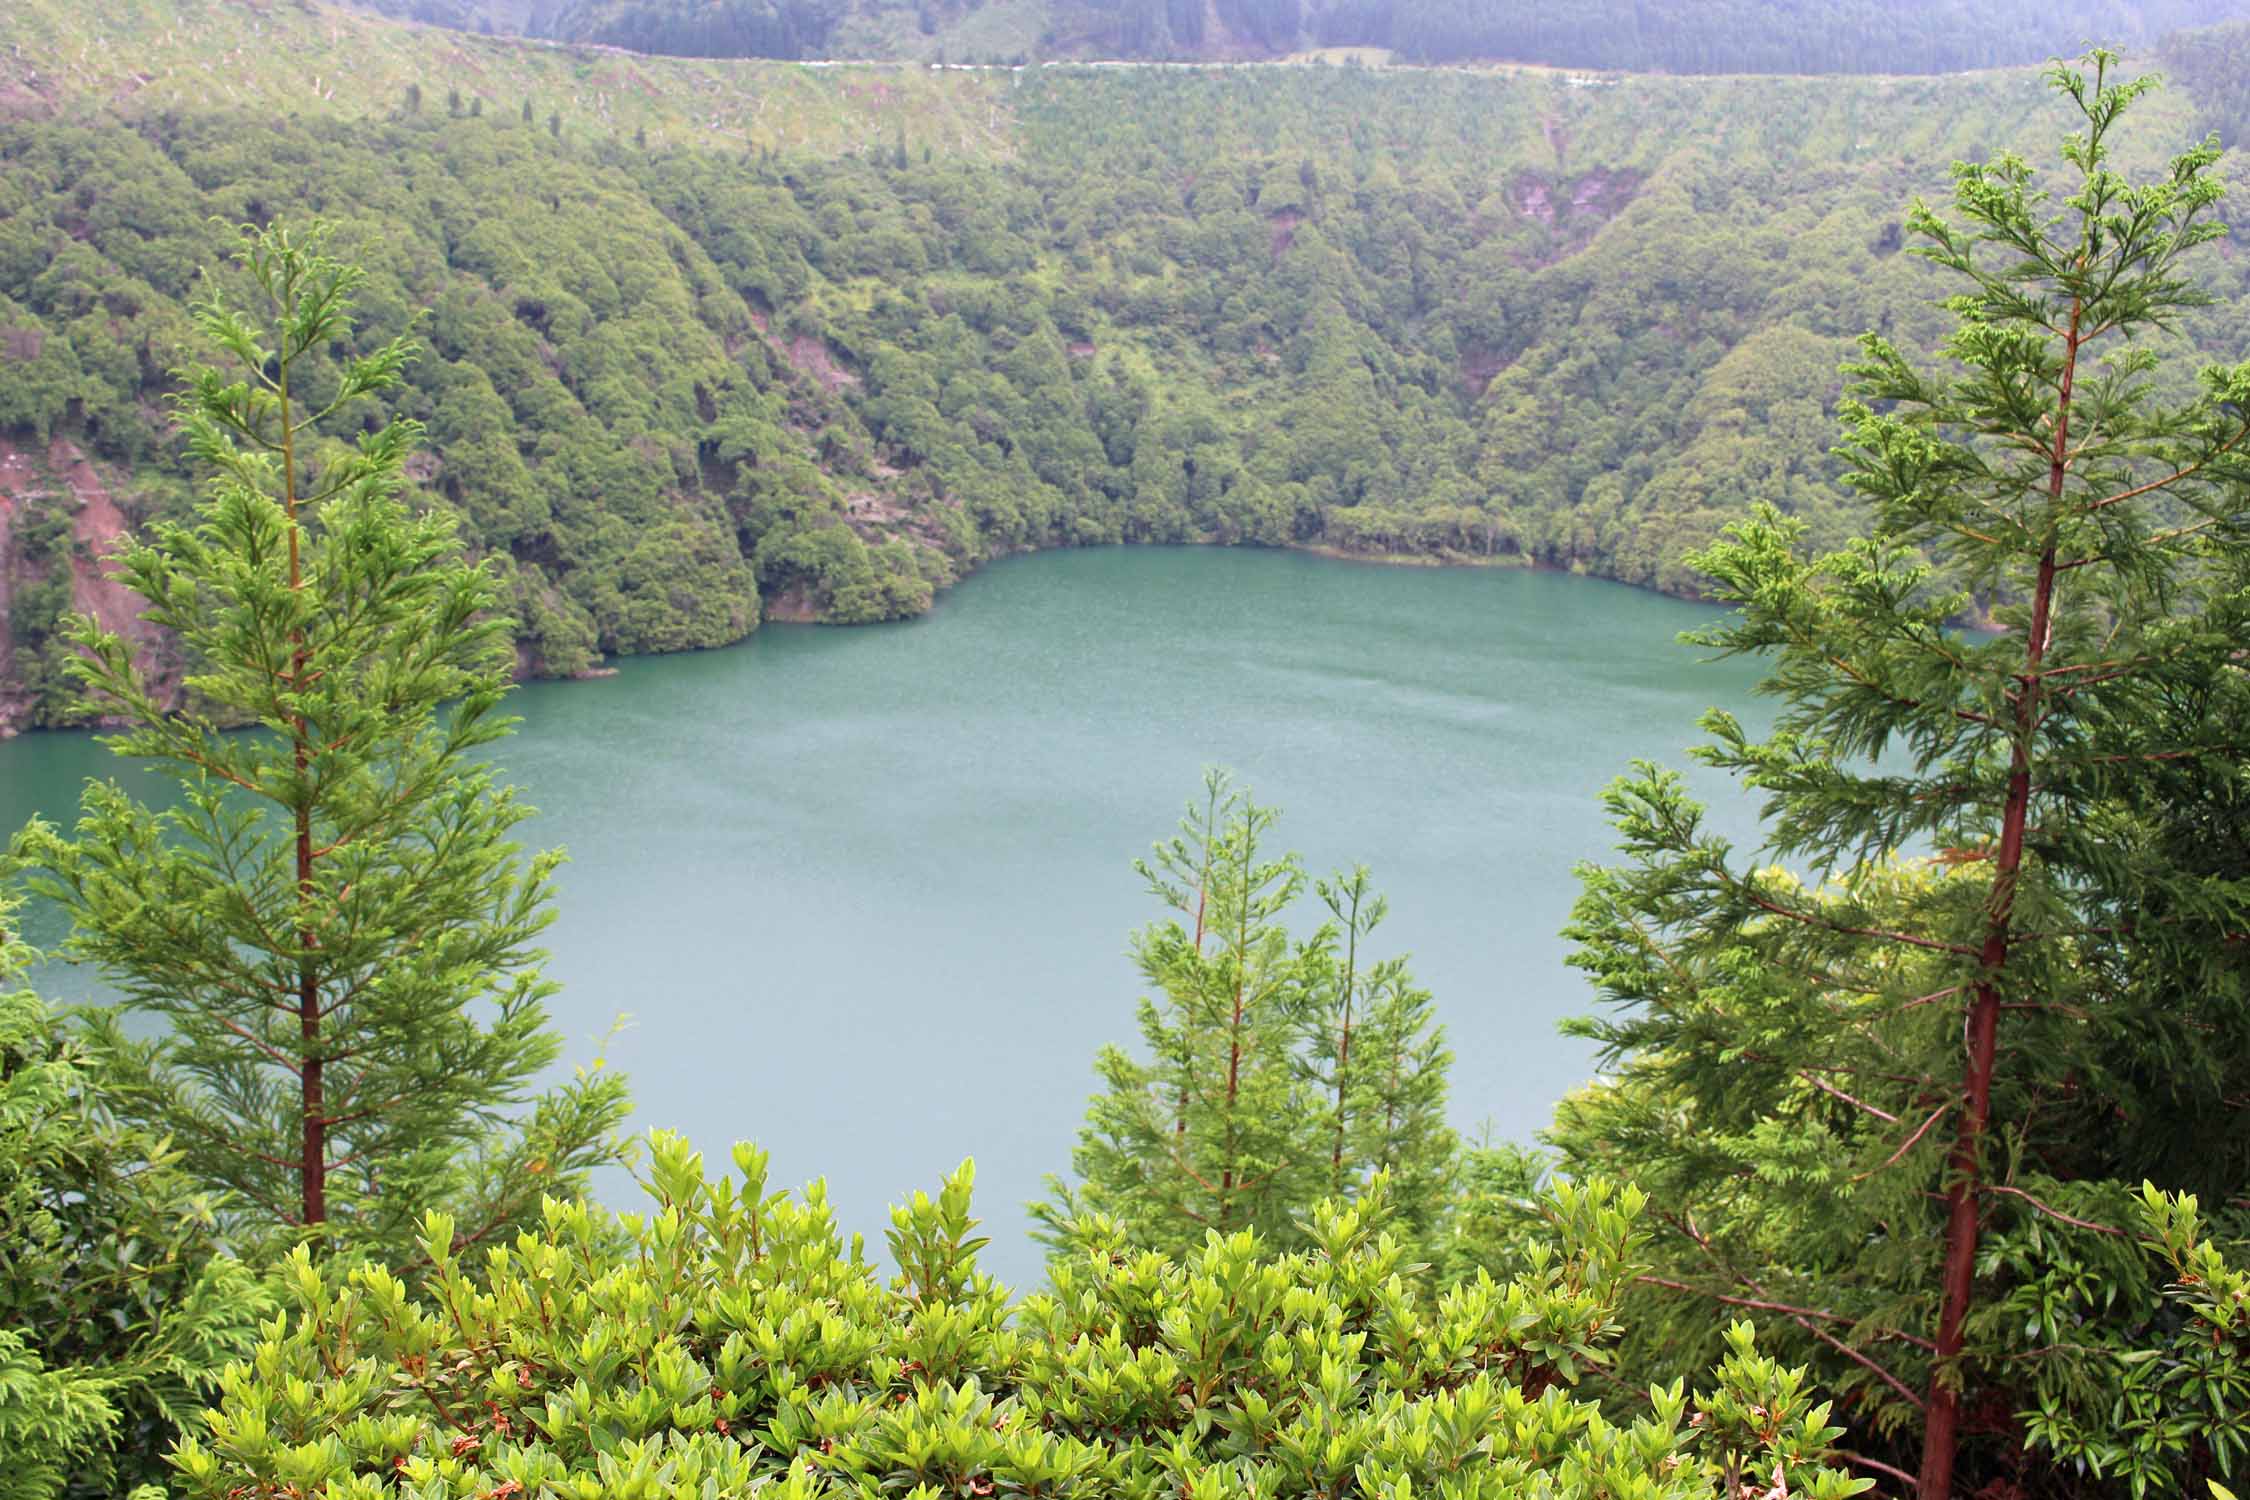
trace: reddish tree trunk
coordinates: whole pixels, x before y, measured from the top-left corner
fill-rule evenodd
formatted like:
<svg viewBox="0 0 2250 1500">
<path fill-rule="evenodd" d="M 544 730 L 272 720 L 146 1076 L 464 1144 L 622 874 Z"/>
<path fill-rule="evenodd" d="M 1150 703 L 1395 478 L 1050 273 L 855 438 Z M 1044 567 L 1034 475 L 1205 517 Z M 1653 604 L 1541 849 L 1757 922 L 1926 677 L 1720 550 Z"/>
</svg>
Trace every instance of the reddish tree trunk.
<svg viewBox="0 0 2250 1500">
<path fill-rule="evenodd" d="M 302 913 L 308 909 L 314 886 L 314 855 L 309 804 L 305 801 L 304 781 L 309 767 L 309 734 L 302 714 L 293 717 L 293 764 L 298 780 L 298 804 L 294 810 L 296 887 L 301 915 L 295 934 L 298 946 L 298 1014 L 300 1025 L 301 1142 L 300 1157 L 302 1223 L 308 1227 L 325 1223 L 326 1129 L 319 980 L 314 954 L 319 940 Z M 277 388 L 288 548 L 289 585 L 292 591 L 303 589 L 293 433 L 286 364 Z M 308 665 L 302 630 L 293 632 L 289 682 L 292 692 L 301 690 Z"/>
<path fill-rule="evenodd" d="M 1355 997 L 1358 899 L 1355 895 L 1349 920 L 1351 929 L 1347 944 L 1347 955 L 1343 985 L 1343 1006 L 1340 1020 L 1335 1093 L 1335 1127 L 1331 1166 L 1332 1192 L 1340 1196 L 1343 1190 L 1342 1164 L 1347 1131 L 1347 1084 L 1350 1053 L 1353 1002 Z"/>
<path fill-rule="evenodd" d="M 2041 667 L 2050 632 L 2057 575 L 2056 551 L 2051 532 L 2038 566 L 2024 660 L 2015 697 L 2015 736 L 1985 937 L 1979 956 L 1980 974 L 1965 1028 L 1966 1059 L 1962 1109 L 1947 1166 L 1948 1209 L 1940 1310 L 1931 1378 L 1925 1404 L 1925 1441 L 1917 1489 L 1919 1500 L 1952 1500 L 1953 1471 L 1960 1438 L 1961 1394 L 1953 1382 L 1971 1304 L 1982 1200 L 1981 1149 L 1989 1118 L 2000 1004 L 1999 977 L 2008 960 L 2014 908 L 2031 793 L 2031 743 L 2036 731 L 2042 679 Z M 2049 502 L 2059 508 L 2066 480 L 2071 393 L 2079 348 L 2079 307 L 2073 305 L 2050 453 Z"/>
</svg>

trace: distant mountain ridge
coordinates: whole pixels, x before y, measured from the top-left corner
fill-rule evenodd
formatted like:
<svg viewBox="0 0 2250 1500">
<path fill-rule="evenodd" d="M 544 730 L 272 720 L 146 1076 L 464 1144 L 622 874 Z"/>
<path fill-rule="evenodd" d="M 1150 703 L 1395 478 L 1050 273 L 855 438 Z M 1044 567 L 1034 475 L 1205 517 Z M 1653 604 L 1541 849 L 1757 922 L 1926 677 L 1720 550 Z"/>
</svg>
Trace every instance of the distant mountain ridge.
<svg viewBox="0 0 2250 1500">
<path fill-rule="evenodd" d="M 1217 60 L 1277 57 L 1314 49 L 1372 49 L 1406 62 L 1497 61 L 1593 69 L 1682 73 L 1937 73 L 2026 64 L 2075 53 L 2090 39 L 2127 47 L 2149 47 L 2171 32 L 2250 17 L 2249 0 L 1868 0 L 1380 0 L 354 0 L 381 13 L 469 30 L 599 43 L 669 56 L 1021 61 L 1034 57 Z"/>
</svg>

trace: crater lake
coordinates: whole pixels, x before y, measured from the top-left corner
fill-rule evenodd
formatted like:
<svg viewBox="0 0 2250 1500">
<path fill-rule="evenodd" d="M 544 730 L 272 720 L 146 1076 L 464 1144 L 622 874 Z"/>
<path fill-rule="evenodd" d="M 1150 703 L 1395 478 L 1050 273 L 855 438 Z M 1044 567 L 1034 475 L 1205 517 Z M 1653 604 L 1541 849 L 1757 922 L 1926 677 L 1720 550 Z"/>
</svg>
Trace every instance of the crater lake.
<svg viewBox="0 0 2250 1500">
<path fill-rule="evenodd" d="M 1131 867 L 1172 829 L 1206 766 L 1223 766 L 1282 815 L 1276 837 L 1317 875 L 1364 861 L 1391 902 L 1375 954 L 1409 953 L 1455 1050 L 1452 1115 L 1461 1130 L 1528 1141 L 1594 1062 L 1556 1023 L 1597 1003 L 1558 935 L 1575 894 L 1574 863 L 1610 857 L 1599 790 L 1638 756 L 1684 766 L 1700 712 L 1717 703 L 1761 719 L 1754 662 L 1707 662 L 1674 638 L 1714 611 L 1616 584 L 1524 569 L 1386 567 L 1289 552 L 1210 548 L 1112 548 L 1017 557 L 983 568 L 915 622 L 850 629 L 770 624 L 742 647 L 622 662 L 606 681 L 528 684 L 511 699 L 523 725 L 497 757 L 541 813 L 524 827 L 528 845 L 567 848 L 548 972 L 564 986 L 550 1006 L 574 1066 L 602 1057 L 631 1078 L 637 1126 L 683 1129 L 718 1163 L 738 1138 L 770 1148 L 776 1186 L 825 1175 L 840 1220 L 880 1247 L 886 1205 L 974 1155 L 989 1268 L 1021 1286 L 1039 1275 L 1022 1205 L 1068 1165 L 1101 1044 L 1136 1040 L 1130 933 L 1164 914 Z M 72 818 L 84 777 L 115 774 L 140 795 L 161 795 L 161 782 L 73 732 L 0 743 L 0 826 Z M 1750 801 L 1721 779 L 1690 775 L 1724 832 L 1750 832 Z M 46 965 L 38 977 L 59 999 L 89 993 L 93 980 Z M 57 942 L 53 913 L 32 913 L 31 938 Z M 625 1205 L 634 1191 L 620 1179 L 602 1192 Z"/>
</svg>

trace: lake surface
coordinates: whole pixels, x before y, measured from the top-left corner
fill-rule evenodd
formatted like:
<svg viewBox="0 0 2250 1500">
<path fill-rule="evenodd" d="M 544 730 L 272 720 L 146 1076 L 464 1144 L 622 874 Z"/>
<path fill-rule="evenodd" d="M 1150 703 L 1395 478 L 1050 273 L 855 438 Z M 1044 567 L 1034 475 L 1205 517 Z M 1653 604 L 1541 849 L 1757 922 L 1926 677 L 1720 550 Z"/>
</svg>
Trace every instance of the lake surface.
<svg viewBox="0 0 2250 1500">
<path fill-rule="evenodd" d="M 1292 553 L 1216 549 L 1099 549 L 1015 558 L 980 571 L 919 621 L 853 630 L 774 625 L 728 651 L 624 661 L 615 679 L 527 686 L 513 701 L 525 723 L 499 757 L 541 811 L 527 839 L 569 849 L 552 940 L 555 1012 L 578 1062 L 602 1052 L 632 1077 L 640 1125 L 684 1129 L 721 1164 L 730 1141 L 753 1138 L 772 1150 L 777 1185 L 826 1174 L 840 1216 L 880 1248 L 885 1205 L 974 1155 L 992 1269 L 1022 1284 L 1038 1274 L 1019 1206 L 1068 1161 L 1101 1043 L 1133 1040 L 1138 979 L 1125 955 L 1129 933 L 1160 914 L 1129 865 L 1171 829 L 1207 765 L 1223 765 L 1284 815 L 1277 834 L 1318 873 L 1364 861 L 1392 900 L 1378 953 L 1410 952 L 1456 1049 L 1453 1115 L 1462 1129 L 1527 1140 L 1592 1064 L 1555 1024 L 1593 1005 L 1557 934 L 1574 896 L 1573 863 L 1609 855 L 1597 791 L 1638 755 L 1680 764 L 1706 706 L 1750 707 L 1754 664 L 1702 662 L 1673 638 L 1711 611 L 1613 584 L 1531 571 L 1379 567 Z M 73 815 L 80 781 L 124 767 L 83 735 L 30 735 L 0 746 L 0 828 Z M 1748 805 L 1724 782 L 1696 777 L 1722 828 L 1747 833 Z"/>
</svg>

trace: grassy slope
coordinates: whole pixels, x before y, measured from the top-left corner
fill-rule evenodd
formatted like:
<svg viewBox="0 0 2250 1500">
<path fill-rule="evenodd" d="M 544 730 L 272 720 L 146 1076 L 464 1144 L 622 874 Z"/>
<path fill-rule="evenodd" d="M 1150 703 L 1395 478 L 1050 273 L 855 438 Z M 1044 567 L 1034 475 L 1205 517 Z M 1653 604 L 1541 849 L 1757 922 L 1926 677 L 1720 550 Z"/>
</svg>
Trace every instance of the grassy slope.
<svg viewBox="0 0 2250 1500">
<path fill-rule="evenodd" d="M 644 129 L 651 141 L 716 149 L 759 147 L 839 153 L 890 140 L 901 123 L 912 120 L 918 140 L 946 153 L 1006 154 L 1005 73 L 816 67 L 776 63 L 645 58 L 607 49 L 474 36 L 296 0 L 9 0 L 0 17 L 0 110 L 23 112 L 93 106 L 129 116 L 215 107 L 361 118 L 400 110 L 410 84 L 420 84 L 424 110 L 445 111 L 449 90 L 492 111 L 517 112 L 528 98 L 538 119 L 557 112 L 571 138 L 629 137 Z"/>
<path fill-rule="evenodd" d="M 420 84 L 424 110 L 444 111 L 449 90 L 492 111 L 559 113 L 567 136 L 590 140 L 645 132 L 653 143 L 720 149 L 752 147 L 836 153 L 888 144 L 902 125 L 940 152 L 1004 158 L 1017 148 L 1013 76 L 1007 70 L 662 58 L 396 22 L 318 0 L 10 0 L 0 21 L 0 108 L 18 113 L 94 108 L 128 116 L 216 107 L 362 118 L 401 110 L 410 84 Z M 1564 70 L 1512 66 L 1441 71 L 1455 83 L 1461 113 L 1450 118 L 1387 119 L 1394 147 L 1434 133 L 1473 137 L 1495 116 L 1560 122 L 1564 147 L 1584 162 L 1646 168 L 1665 152 L 1714 144 L 1728 153 L 1824 157 L 1844 167 L 1883 158 L 1930 164 L 2001 142 L 2033 142 L 2044 132 L 2028 124 L 2046 105 L 2027 68 L 1943 77 L 1609 77 L 1594 82 Z M 1092 85 L 1081 126 L 1102 128 L 1101 87 L 1123 69 L 1058 66 L 1045 71 Z M 1552 156 L 1552 141 L 1517 128 L 1507 167 Z M 1334 123 L 1273 118 L 1272 126 L 1302 126 L 1317 143 Z M 1216 91 L 1242 92 L 1223 66 L 1212 67 Z M 1270 148 L 1274 139 L 1262 131 L 1243 136 L 1245 151 Z M 2140 139 L 2174 132 L 2145 115 Z M 2184 99 L 2154 109 L 2186 118 Z M 1257 102 L 1223 108 L 1255 118 Z"/>
</svg>

